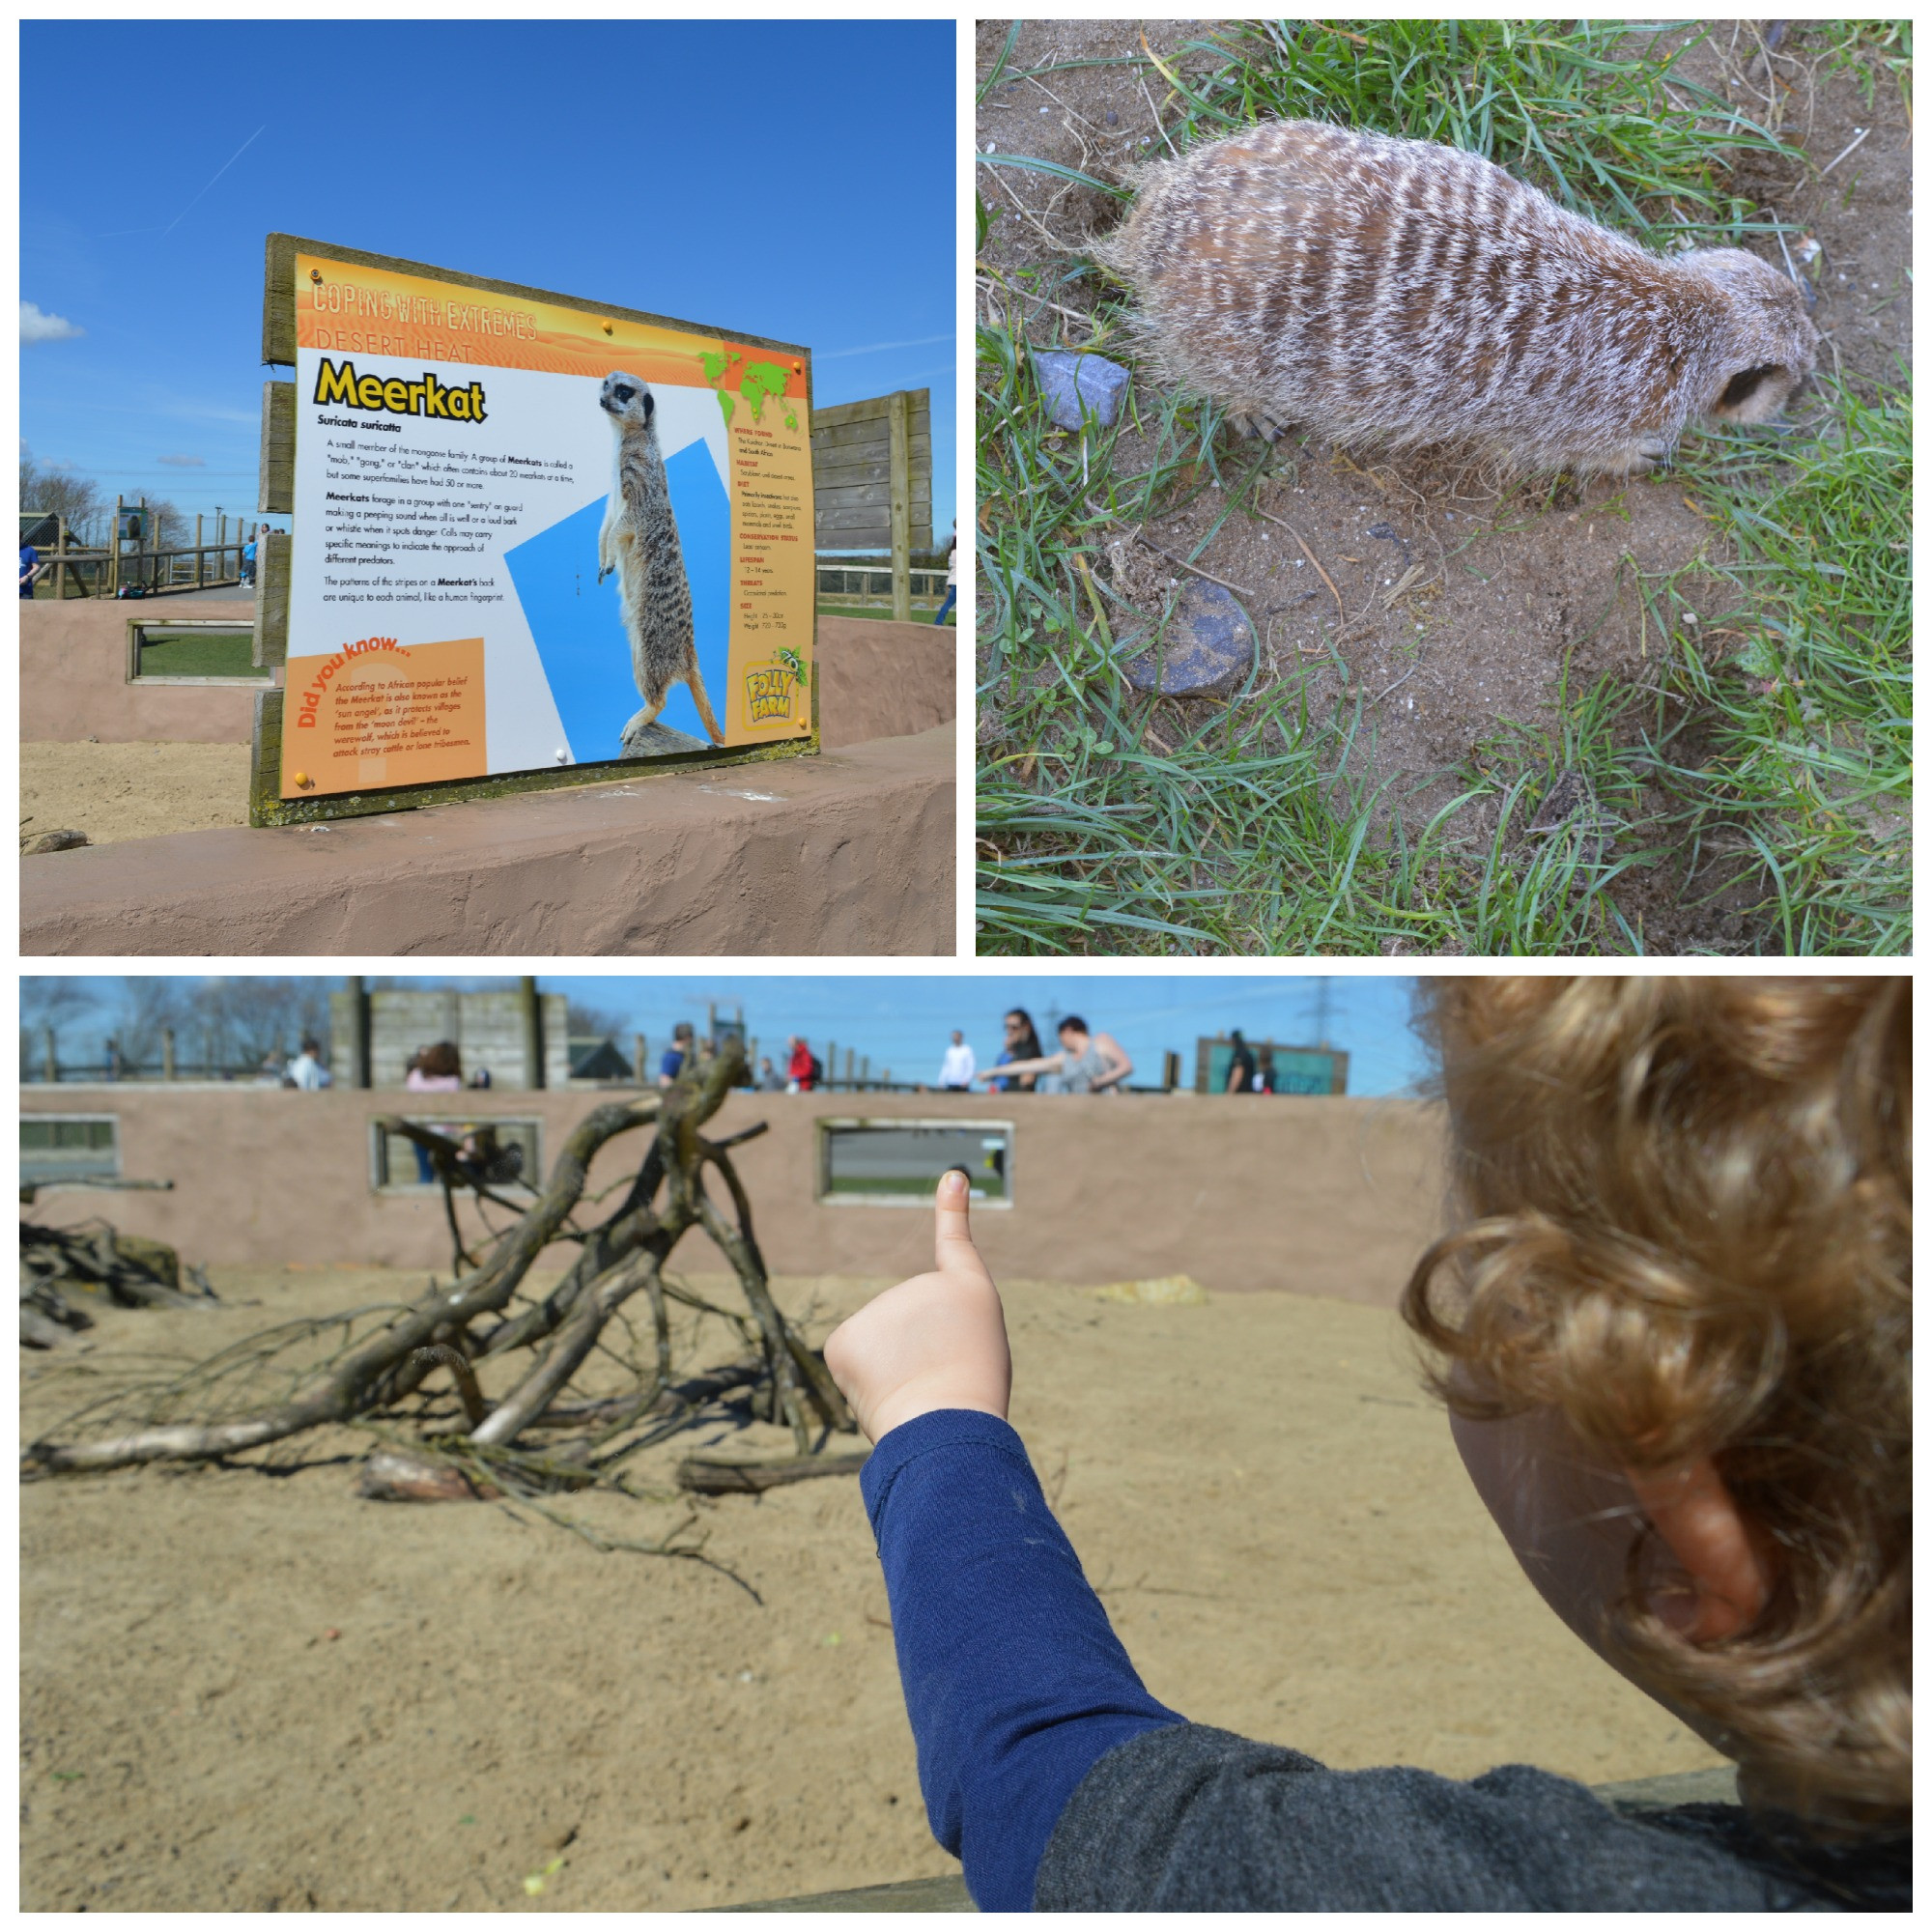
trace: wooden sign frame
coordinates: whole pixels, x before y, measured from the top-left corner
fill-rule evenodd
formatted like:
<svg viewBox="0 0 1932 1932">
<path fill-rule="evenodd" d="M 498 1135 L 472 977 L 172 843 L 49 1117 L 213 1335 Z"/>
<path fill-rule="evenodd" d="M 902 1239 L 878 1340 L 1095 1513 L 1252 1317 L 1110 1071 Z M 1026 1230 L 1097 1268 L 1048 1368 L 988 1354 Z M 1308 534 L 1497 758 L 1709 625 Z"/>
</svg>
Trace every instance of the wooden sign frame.
<svg viewBox="0 0 1932 1932">
<path fill-rule="evenodd" d="M 818 753 L 821 747 L 815 556 L 811 594 L 810 733 L 764 744 L 708 748 L 643 758 L 621 758 L 297 799 L 280 796 L 285 693 L 280 687 L 257 693 L 251 747 L 249 823 L 257 827 L 297 825 L 432 805 L 638 780 L 677 771 L 741 766 Z M 273 232 L 266 238 L 261 360 L 270 367 L 293 367 L 297 360 L 295 258 L 306 254 L 608 318 L 724 339 L 798 358 L 803 364 L 809 472 L 812 384 L 811 352 L 804 346 L 300 237 Z M 297 428 L 296 383 L 274 379 L 263 384 L 259 512 L 293 515 Z M 257 666 L 282 668 L 287 662 L 292 545 L 289 533 L 274 531 L 258 548 L 258 579 L 252 659 Z"/>
</svg>

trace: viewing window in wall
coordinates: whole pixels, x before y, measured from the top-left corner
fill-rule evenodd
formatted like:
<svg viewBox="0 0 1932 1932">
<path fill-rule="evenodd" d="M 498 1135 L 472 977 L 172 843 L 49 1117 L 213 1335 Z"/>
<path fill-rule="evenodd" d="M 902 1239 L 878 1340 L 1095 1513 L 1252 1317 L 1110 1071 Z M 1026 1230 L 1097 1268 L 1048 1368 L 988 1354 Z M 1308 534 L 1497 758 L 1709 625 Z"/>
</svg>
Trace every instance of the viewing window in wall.
<svg viewBox="0 0 1932 1932">
<path fill-rule="evenodd" d="M 20 1120 L 21 1183 L 43 1184 L 64 1180 L 117 1179 L 121 1173 L 117 1117 L 106 1115 L 33 1115 Z"/>
<path fill-rule="evenodd" d="M 1011 1206 L 1013 1125 L 1003 1122 L 821 1119 L 819 1122 L 818 1198 L 829 1203 L 922 1207 L 929 1204 L 940 1175 L 955 1165 L 971 1176 L 972 1201 L 991 1208 Z"/>
<path fill-rule="evenodd" d="M 410 1116 L 401 1117 L 456 1143 L 461 1157 L 494 1192 L 514 1197 L 537 1191 L 542 1185 L 541 1123 L 538 1120 L 484 1116 Z M 371 1122 L 371 1177 L 377 1192 L 404 1192 L 440 1188 L 430 1152 L 404 1135 Z"/>
</svg>

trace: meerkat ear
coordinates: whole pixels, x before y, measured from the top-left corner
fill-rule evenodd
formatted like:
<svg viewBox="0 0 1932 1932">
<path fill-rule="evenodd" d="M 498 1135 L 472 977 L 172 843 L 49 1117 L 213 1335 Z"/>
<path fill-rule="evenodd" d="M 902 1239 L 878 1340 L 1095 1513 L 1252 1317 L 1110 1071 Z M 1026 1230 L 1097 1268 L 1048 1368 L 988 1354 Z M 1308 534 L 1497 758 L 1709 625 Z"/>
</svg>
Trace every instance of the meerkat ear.
<svg viewBox="0 0 1932 1932">
<path fill-rule="evenodd" d="M 646 422 L 650 421 L 654 415 L 655 403 L 653 394 L 646 388 L 643 399 L 643 412 Z"/>
</svg>

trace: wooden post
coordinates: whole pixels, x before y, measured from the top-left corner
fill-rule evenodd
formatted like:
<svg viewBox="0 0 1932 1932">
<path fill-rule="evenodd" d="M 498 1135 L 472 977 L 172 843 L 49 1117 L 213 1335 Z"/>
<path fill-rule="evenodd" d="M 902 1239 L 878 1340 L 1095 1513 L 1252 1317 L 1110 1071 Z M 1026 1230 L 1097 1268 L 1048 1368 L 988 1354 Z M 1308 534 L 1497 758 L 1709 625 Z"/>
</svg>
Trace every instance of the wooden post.
<svg viewBox="0 0 1932 1932">
<path fill-rule="evenodd" d="M 114 517 L 110 538 L 109 580 L 108 590 L 110 595 L 118 594 L 120 587 L 121 520 L 125 497 L 117 494 Z"/>
<path fill-rule="evenodd" d="M 890 516 L 893 614 L 899 621 L 911 620 L 910 584 L 910 538 L 911 505 L 910 451 L 911 393 L 900 389 L 890 398 L 889 424 L 891 475 Z"/>
<path fill-rule="evenodd" d="M 55 1029 L 51 1026 L 43 1026 L 43 1077 L 48 1084 L 59 1084 L 59 1069 Z"/>
<path fill-rule="evenodd" d="M 203 587 L 205 579 L 204 518 L 202 513 L 197 513 L 195 531 L 195 581 L 197 589 Z"/>
<path fill-rule="evenodd" d="M 859 1084 L 862 1089 L 869 1083 L 869 1057 L 862 1055 L 860 1061 Z"/>
<path fill-rule="evenodd" d="M 60 516 L 57 521 L 57 536 L 54 577 L 56 601 L 63 601 L 66 596 L 67 572 L 66 559 L 68 545 L 68 526 L 66 517 Z"/>
<path fill-rule="evenodd" d="M 846 1051 L 844 1081 L 848 1088 L 853 1085 L 854 1077 L 854 1050 L 848 1047 Z"/>
<path fill-rule="evenodd" d="M 541 1006 L 536 978 L 532 976 L 522 976 L 519 982 L 519 998 L 527 1088 L 539 1091 L 545 1087 L 544 1050 Z"/>
<path fill-rule="evenodd" d="M 350 976 L 346 983 L 349 996 L 349 1025 L 347 1031 L 347 1053 L 350 1081 L 358 1089 L 369 1089 L 372 1084 L 370 1000 L 366 980 L 360 976 Z"/>
<path fill-rule="evenodd" d="M 176 1035 L 173 1028 L 164 1028 L 161 1035 L 162 1054 L 162 1078 L 164 1082 L 174 1082 L 177 1076 L 176 1046 Z"/>
<path fill-rule="evenodd" d="M 836 1042 L 829 1042 L 825 1061 L 828 1088 L 837 1082 L 837 1051 Z"/>
<path fill-rule="evenodd" d="M 634 1076 L 636 1084 L 640 1087 L 647 1085 L 648 1059 L 645 1034 L 636 1033 L 634 1037 L 634 1051 L 633 1055 Z"/>
</svg>

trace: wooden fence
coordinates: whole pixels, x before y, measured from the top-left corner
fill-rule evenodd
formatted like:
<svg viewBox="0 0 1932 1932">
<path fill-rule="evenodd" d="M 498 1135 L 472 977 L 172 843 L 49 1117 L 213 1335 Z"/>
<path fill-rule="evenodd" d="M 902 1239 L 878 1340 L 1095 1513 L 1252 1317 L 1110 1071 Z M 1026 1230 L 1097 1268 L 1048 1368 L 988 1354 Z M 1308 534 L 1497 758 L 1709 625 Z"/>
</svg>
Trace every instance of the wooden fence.
<svg viewBox="0 0 1932 1932">
<path fill-rule="evenodd" d="M 811 445 L 816 549 L 890 552 L 893 615 L 903 620 L 911 617 L 911 553 L 932 548 L 932 452 L 930 391 L 923 389 L 812 410 Z"/>
</svg>

